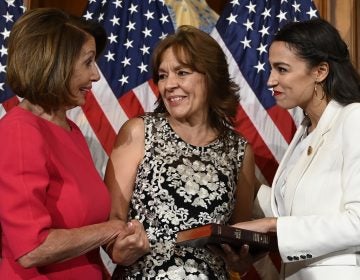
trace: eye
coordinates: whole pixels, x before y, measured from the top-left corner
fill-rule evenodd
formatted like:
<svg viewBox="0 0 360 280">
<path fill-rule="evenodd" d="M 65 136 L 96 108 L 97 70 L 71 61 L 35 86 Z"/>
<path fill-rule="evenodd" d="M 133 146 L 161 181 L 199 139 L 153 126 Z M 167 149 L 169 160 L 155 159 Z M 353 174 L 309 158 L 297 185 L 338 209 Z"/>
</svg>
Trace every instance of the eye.
<svg viewBox="0 0 360 280">
<path fill-rule="evenodd" d="M 168 76 L 164 73 L 158 73 L 158 78 L 159 80 L 163 80 Z"/>
<path fill-rule="evenodd" d="M 85 63 L 87 67 L 91 67 L 92 65 L 95 61 L 93 58 L 90 58 L 86 60 Z"/>
<path fill-rule="evenodd" d="M 176 74 L 181 77 L 188 75 L 192 73 L 192 71 L 187 69 L 181 69 L 177 71 Z"/>
<path fill-rule="evenodd" d="M 279 67 L 281 66 L 277 67 L 277 71 L 280 73 L 283 73 L 287 72 L 287 69 L 283 67 Z"/>
</svg>

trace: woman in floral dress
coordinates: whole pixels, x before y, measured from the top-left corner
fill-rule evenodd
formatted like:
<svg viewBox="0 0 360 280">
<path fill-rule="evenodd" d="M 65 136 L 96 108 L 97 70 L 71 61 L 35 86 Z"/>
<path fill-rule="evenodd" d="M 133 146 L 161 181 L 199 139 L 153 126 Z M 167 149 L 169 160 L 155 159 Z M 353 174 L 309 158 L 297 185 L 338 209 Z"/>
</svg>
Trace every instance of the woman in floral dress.
<svg viewBox="0 0 360 280">
<path fill-rule="evenodd" d="M 157 84 L 160 94 L 157 107 L 154 113 L 148 113 L 128 121 L 121 128 L 107 166 L 105 181 L 112 193 L 112 218 L 124 220 L 138 219 L 142 222 L 147 233 L 151 249 L 149 253 L 128 266 L 118 266 L 113 275 L 113 279 L 193 279 L 229 279 L 224 262 L 206 249 L 196 249 L 188 247 L 179 247 L 175 245 L 177 231 L 213 222 L 227 224 L 250 219 L 253 199 L 254 171 L 254 161 L 252 149 L 243 137 L 233 130 L 233 123 L 238 104 L 238 86 L 230 79 L 225 55 L 216 41 L 206 33 L 192 26 L 181 26 L 177 32 L 160 42 L 153 54 L 153 80 Z"/>
</svg>

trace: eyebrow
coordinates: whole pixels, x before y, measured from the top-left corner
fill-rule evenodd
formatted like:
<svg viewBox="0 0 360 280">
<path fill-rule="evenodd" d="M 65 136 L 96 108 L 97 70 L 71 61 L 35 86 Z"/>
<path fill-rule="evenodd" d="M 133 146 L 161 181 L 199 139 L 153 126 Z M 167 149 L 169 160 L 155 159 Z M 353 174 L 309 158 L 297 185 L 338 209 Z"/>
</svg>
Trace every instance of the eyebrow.
<svg viewBox="0 0 360 280">
<path fill-rule="evenodd" d="M 88 50 L 84 50 L 83 53 L 85 55 L 91 54 L 92 55 L 96 54 L 96 51 L 92 49 L 86 49 Z"/>
<path fill-rule="evenodd" d="M 272 64 L 274 67 L 282 66 L 286 66 L 290 67 L 290 65 L 284 62 L 276 62 Z"/>
<path fill-rule="evenodd" d="M 178 66 L 174 67 L 174 70 L 177 71 L 181 69 L 182 69 L 186 68 L 191 69 L 191 67 L 180 63 Z M 160 72 L 161 71 L 166 71 L 161 67 L 160 66 L 158 71 Z"/>
</svg>

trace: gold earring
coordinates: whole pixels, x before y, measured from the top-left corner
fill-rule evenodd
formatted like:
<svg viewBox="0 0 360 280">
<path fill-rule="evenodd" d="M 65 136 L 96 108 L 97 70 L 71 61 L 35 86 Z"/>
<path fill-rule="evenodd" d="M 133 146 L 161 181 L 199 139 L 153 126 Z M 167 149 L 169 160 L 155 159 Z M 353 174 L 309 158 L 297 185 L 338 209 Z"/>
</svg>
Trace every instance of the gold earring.
<svg viewBox="0 0 360 280">
<path fill-rule="evenodd" d="M 314 92 L 313 92 L 316 97 L 318 96 L 317 87 L 317 82 L 315 82 L 314 88 Z"/>
</svg>

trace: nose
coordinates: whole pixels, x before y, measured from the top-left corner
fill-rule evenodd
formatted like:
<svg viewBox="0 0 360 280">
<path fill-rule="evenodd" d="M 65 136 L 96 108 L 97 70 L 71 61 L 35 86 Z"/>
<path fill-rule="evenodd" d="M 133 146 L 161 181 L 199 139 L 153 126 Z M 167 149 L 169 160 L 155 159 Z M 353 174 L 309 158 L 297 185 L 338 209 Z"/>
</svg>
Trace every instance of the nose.
<svg viewBox="0 0 360 280">
<path fill-rule="evenodd" d="M 96 64 L 94 63 L 92 71 L 91 80 L 95 82 L 99 80 L 100 79 L 100 75 L 99 70 Z"/>
<path fill-rule="evenodd" d="M 169 73 L 169 74 L 165 81 L 165 87 L 168 91 L 169 90 L 176 88 L 178 85 L 178 78 L 176 74 L 174 73 Z"/>
<path fill-rule="evenodd" d="M 267 82 L 267 86 L 271 88 L 275 87 L 278 84 L 278 80 L 276 76 L 273 72 L 272 70 L 270 73 L 270 75 Z"/>
</svg>

